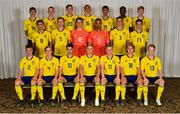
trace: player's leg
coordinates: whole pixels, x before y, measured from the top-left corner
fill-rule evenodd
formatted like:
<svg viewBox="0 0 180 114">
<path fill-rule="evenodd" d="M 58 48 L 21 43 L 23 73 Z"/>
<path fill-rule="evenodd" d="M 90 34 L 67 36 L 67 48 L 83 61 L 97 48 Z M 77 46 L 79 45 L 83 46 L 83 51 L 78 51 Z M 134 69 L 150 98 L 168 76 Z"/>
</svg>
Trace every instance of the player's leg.
<svg viewBox="0 0 180 114">
<path fill-rule="evenodd" d="M 100 78 L 99 77 L 95 77 L 94 79 L 95 87 L 95 106 L 99 106 L 99 98 L 101 86 L 100 85 Z"/>
<path fill-rule="evenodd" d="M 119 100 L 121 88 L 120 82 L 120 78 L 115 77 L 117 78 L 114 79 L 115 89 L 115 102 L 116 106 L 119 106 Z"/>
<path fill-rule="evenodd" d="M 142 106 L 143 105 L 142 102 L 142 98 L 143 86 L 143 82 L 142 78 L 137 78 L 136 82 L 137 84 L 137 100 L 139 105 Z"/>
<path fill-rule="evenodd" d="M 100 91 L 101 97 L 101 106 L 104 106 L 105 102 L 105 96 L 106 84 L 108 81 L 106 78 L 106 77 L 102 78 L 101 79 Z"/>
<path fill-rule="evenodd" d="M 37 83 L 37 89 L 40 100 L 39 106 L 43 106 L 44 104 L 44 98 L 43 93 L 43 89 L 42 85 L 46 83 L 45 79 L 46 81 L 46 77 L 42 77 L 44 78 L 39 79 Z"/>
<path fill-rule="evenodd" d="M 125 99 L 126 91 L 127 77 L 123 78 L 121 78 L 121 87 L 120 85 L 121 90 L 120 88 L 121 94 L 121 105 L 123 106 L 125 103 Z"/>
<path fill-rule="evenodd" d="M 144 105 L 147 106 L 148 104 L 148 86 L 149 82 L 151 82 L 150 78 L 146 78 L 148 79 L 144 79 L 143 82 L 144 84 L 143 89 L 144 101 Z"/>
<path fill-rule="evenodd" d="M 51 106 L 55 106 L 56 105 L 56 101 L 55 100 L 58 90 L 58 82 L 56 78 L 52 77 L 53 78 L 49 80 L 53 80 L 51 82 L 53 86 L 52 89 L 52 95 L 51 102 Z M 50 76 L 50 78 L 51 78 L 51 77 Z"/>
<path fill-rule="evenodd" d="M 164 89 L 164 85 L 165 81 L 162 79 L 157 79 L 155 82 L 156 85 L 157 83 L 158 87 L 156 101 L 157 105 L 161 106 L 161 102 L 160 99 Z"/>
<path fill-rule="evenodd" d="M 66 99 L 65 94 L 63 83 L 66 83 L 68 81 L 63 77 L 64 76 L 60 77 L 58 84 L 58 88 L 61 96 L 61 106 L 63 106 Z"/>
<path fill-rule="evenodd" d="M 35 107 L 36 102 L 35 104 L 35 98 L 37 90 L 37 85 L 36 84 L 37 80 L 36 80 L 33 78 L 32 77 L 31 84 L 31 107 Z"/>
<path fill-rule="evenodd" d="M 80 80 L 80 88 L 79 86 L 80 91 L 81 101 L 81 106 L 85 106 L 85 86 L 86 78 L 85 77 L 81 77 Z"/>
</svg>

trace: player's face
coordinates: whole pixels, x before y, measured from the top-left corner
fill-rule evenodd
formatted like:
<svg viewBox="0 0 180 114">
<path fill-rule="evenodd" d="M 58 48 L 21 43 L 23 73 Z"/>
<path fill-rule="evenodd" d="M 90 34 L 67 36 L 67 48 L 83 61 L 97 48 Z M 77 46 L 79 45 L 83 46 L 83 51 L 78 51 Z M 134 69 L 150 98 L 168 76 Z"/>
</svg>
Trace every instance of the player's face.
<svg viewBox="0 0 180 114">
<path fill-rule="evenodd" d="M 48 8 L 48 15 L 50 16 L 54 16 L 55 12 L 53 8 Z"/>
<path fill-rule="evenodd" d="M 142 29 L 142 22 L 138 22 L 136 23 L 137 29 Z"/>
<path fill-rule="evenodd" d="M 112 47 L 107 47 L 106 50 L 106 54 L 108 55 L 112 55 Z"/>
<path fill-rule="evenodd" d="M 52 54 L 52 49 L 51 48 L 47 48 L 45 51 L 46 56 L 51 56 Z"/>
<path fill-rule="evenodd" d="M 88 14 L 91 13 L 91 7 L 89 6 L 85 6 L 84 8 L 84 12 Z"/>
<path fill-rule="evenodd" d="M 26 48 L 26 55 L 28 56 L 32 56 L 33 54 L 33 49 L 31 48 Z"/>
<path fill-rule="evenodd" d="M 73 48 L 71 47 L 67 47 L 67 54 L 70 55 L 73 53 Z"/>
<path fill-rule="evenodd" d="M 73 7 L 70 6 L 66 9 L 67 13 L 68 14 L 72 14 L 73 12 Z"/>
<path fill-rule="evenodd" d="M 38 30 L 44 30 L 44 24 L 42 22 L 38 22 L 37 25 Z"/>
<path fill-rule="evenodd" d="M 129 54 L 133 54 L 134 52 L 134 48 L 132 46 L 128 46 L 127 49 L 127 53 Z"/>
<path fill-rule="evenodd" d="M 123 20 L 122 19 L 118 19 L 116 22 L 116 26 L 118 27 L 119 26 L 123 26 Z"/>
<path fill-rule="evenodd" d="M 95 21 L 95 28 L 97 29 L 101 29 L 102 23 L 100 20 L 96 20 L 98 21 Z"/>
<path fill-rule="evenodd" d="M 60 27 L 64 27 L 65 23 L 63 19 L 58 19 L 57 21 L 57 25 Z"/>
<path fill-rule="evenodd" d="M 148 55 L 153 56 L 155 51 L 156 50 L 152 47 L 149 47 L 148 50 Z"/>
<path fill-rule="evenodd" d="M 108 15 L 109 14 L 109 10 L 106 8 L 105 7 L 102 11 L 103 15 Z"/>
<path fill-rule="evenodd" d="M 36 15 L 36 10 L 32 10 L 28 13 L 30 13 L 30 17 L 35 17 Z"/>
<path fill-rule="evenodd" d="M 93 47 L 92 46 L 88 46 L 86 50 L 87 54 L 92 54 L 93 52 Z"/>
<path fill-rule="evenodd" d="M 122 15 L 125 15 L 126 13 L 126 11 L 123 7 L 120 11 L 121 16 Z"/>
<path fill-rule="evenodd" d="M 83 26 L 83 21 L 81 20 L 77 20 L 76 24 L 77 28 L 82 28 Z"/>
<path fill-rule="evenodd" d="M 137 12 L 139 16 L 143 16 L 144 14 L 144 9 L 139 9 Z"/>
</svg>

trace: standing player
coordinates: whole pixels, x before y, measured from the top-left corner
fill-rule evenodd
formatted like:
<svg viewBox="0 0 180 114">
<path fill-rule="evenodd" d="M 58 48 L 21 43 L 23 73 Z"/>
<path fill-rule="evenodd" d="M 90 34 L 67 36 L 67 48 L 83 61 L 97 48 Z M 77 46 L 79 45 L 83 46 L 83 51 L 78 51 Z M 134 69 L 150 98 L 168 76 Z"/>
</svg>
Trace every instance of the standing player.
<svg viewBox="0 0 180 114">
<path fill-rule="evenodd" d="M 119 56 L 119 58 L 123 55 L 127 54 L 126 53 L 126 44 L 129 43 L 129 38 L 130 34 L 128 30 L 124 27 L 123 19 L 121 17 L 117 17 L 116 20 L 116 28 L 111 31 L 110 33 L 110 37 L 111 43 L 113 46 L 113 55 Z"/>
<path fill-rule="evenodd" d="M 88 38 L 88 43 L 92 44 L 94 48 L 94 55 L 96 55 L 100 57 L 101 56 L 105 54 L 105 47 L 107 43 L 108 45 L 109 41 L 109 33 L 101 28 L 102 24 L 102 20 L 99 18 L 98 17 L 95 21 L 94 25 L 94 29 L 90 34 Z"/>
<path fill-rule="evenodd" d="M 147 32 L 142 30 L 142 20 L 138 19 L 137 21 L 136 19 L 136 25 L 137 29 L 135 31 L 131 32 L 130 37 L 130 41 L 134 44 L 135 48 L 135 55 L 139 57 L 140 58 L 144 57 L 145 55 L 147 45 L 148 41 L 148 34 Z"/>
<path fill-rule="evenodd" d="M 29 9 L 30 18 L 29 16 L 29 19 L 24 20 L 24 29 L 26 36 L 28 40 L 28 44 L 31 45 L 32 45 L 32 34 L 36 31 L 37 31 L 36 23 L 38 19 L 36 16 L 36 8 L 32 7 Z"/>
<path fill-rule="evenodd" d="M 73 15 L 73 6 L 70 4 L 69 3 L 66 7 L 66 10 L 67 14 L 63 16 L 62 16 L 65 20 L 65 28 L 69 30 L 70 31 L 74 30 L 75 28 L 75 23 L 77 16 L 75 15 Z"/>
<path fill-rule="evenodd" d="M 103 6 L 102 11 L 102 18 L 101 16 L 102 23 L 102 29 L 107 31 L 110 32 L 113 28 L 113 20 L 109 15 L 109 7 L 107 6 Z"/>
<path fill-rule="evenodd" d="M 54 56 L 58 58 L 59 60 L 60 58 L 60 57 L 64 56 L 66 52 L 66 46 L 68 42 L 69 44 L 70 40 L 70 31 L 65 29 L 65 22 L 64 18 L 60 17 L 58 17 L 57 22 L 57 29 L 52 32 L 52 41 L 54 48 Z"/>
<path fill-rule="evenodd" d="M 106 48 L 106 55 L 105 55 L 100 58 L 101 70 L 101 84 L 100 88 L 101 92 L 100 91 L 101 95 L 101 104 L 103 107 L 105 100 L 105 88 L 106 88 L 105 86 L 107 82 L 110 82 L 115 84 L 116 93 L 115 91 L 116 96 L 117 98 L 117 96 L 119 92 L 120 91 L 117 91 L 120 86 L 120 78 L 119 63 L 119 58 L 117 56 L 113 56 L 112 46 L 111 45 L 107 45 Z"/>
<path fill-rule="evenodd" d="M 163 73 L 162 75 L 162 66 L 159 58 L 154 55 L 155 49 L 155 45 L 153 44 L 149 44 L 148 47 L 148 52 L 147 56 L 142 59 L 141 62 L 141 67 L 142 73 L 144 80 L 144 86 L 143 90 L 144 98 L 144 105 L 147 106 L 148 104 L 148 84 L 151 83 L 157 84 L 158 86 L 156 101 L 157 105 L 160 106 L 161 104 L 160 100 L 162 93 L 164 89 L 164 83 L 165 83 L 162 77 Z"/>
<path fill-rule="evenodd" d="M 85 5 L 84 8 L 84 15 L 81 16 L 82 20 L 83 18 L 83 23 L 84 29 L 88 31 L 89 32 L 91 32 L 93 29 L 93 24 L 96 18 L 96 16 L 92 15 L 91 12 L 91 6 L 89 5 Z"/>
<path fill-rule="evenodd" d="M 71 32 L 71 41 L 74 47 L 74 55 L 78 56 L 79 57 L 85 54 L 85 50 L 87 43 L 89 33 L 85 30 L 83 28 L 83 19 L 81 18 L 77 18 L 76 21 L 76 29 Z"/>
<path fill-rule="evenodd" d="M 88 82 L 95 83 L 95 89 L 96 93 L 95 102 L 96 100 L 95 105 L 95 106 L 99 106 L 99 102 L 96 101 L 99 101 L 99 96 L 100 90 L 99 92 L 100 86 L 100 74 L 99 57 L 94 55 L 93 54 L 93 47 L 92 45 L 88 45 L 86 48 L 86 55 L 82 56 L 80 59 L 80 86 L 81 102 L 81 106 L 85 106 L 85 83 Z"/>
<path fill-rule="evenodd" d="M 40 61 L 40 71 L 38 81 L 38 85 L 37 89 L 39 94 L 40 100 L 41 100 L 39 106 L 40 106 L 44 105 L 44 101 L 43 90 L 42 85 L 44 85 L 46 83 L 52 83 L 53 86 L 52 91 L 52 98 L 51 105 L 54 106 L 55 104 L 55 99 L 58 89 L 58 84 L 57 80 L 58 78 L 58 74 L 59 60 L 52 55 L 53 51 L 51 46 L 47 46 L 46 48 L 45 46 L 44 52 L 45 50 L 46 57 L 42 58 Z"/>
<path fill-rule="evenodd" d="M 121 68 L 121 96 L 122 102 L 121 100 L 121 105 L 124 106 L 125 100 L 126 88 L 126 84 L 129 83 L 135 84 L 136 83 L 138 85 L 137 90 L 137 98 L 139 105 L 142 105 L 141 98 L 143 87 L 143 81 L 141 77 L 140 68 L 140 64 L 139 57 L 138 57 L 134 55 L 135 47 L 132 43 L 129 43 L 127 46 L 127 54 L 121 57 L 121 66 L 120 64 Z M 116 99 L 119 100 L 119 99 L 120 98 Z"/>
<path fill-rule="evenodd" d="M 150 28 L 150 19 L 149 19 L 145 17 L 144 16 L 144 7 L 143 6 L 139 6 L 137 9 L 138 16 L 133 19 L 133 24 L 134 30 L 138 29 L 136 27 L 136 21 L 139 19 L 143 20 L 142 21 L 142 27 L 143 31 L 149 32 Z"/>
<path fill-rule="evenodd" d="M 36 93 L 36 84 L 37 78 L 39 71 L 39 59 L 37 57 L 33 56 L 33 49 L 32 45 L 26 45 L 25 50 L 26 48 L 26 56 L 21 59 L 19 66 L 18 74 L 17 78 L 15 82 L 15 89 L 20 101 L 19 102 L 17 105 L 17 107 L 20 107 L 24 105 L 24 101 L 23 94 L 22 90 L 21 85 L 31 84 L 31 99 L 32 105 L 31 103 L 32 108 L 34 106 L 34 102 Z"/>
<path fill-rule="evenodd" d="M 54 30 L 56 29 L 57 22 L 56 24 L 57 20 L 54 16 L 55 14 L 55 12 L 54 7 L 49 7 L 48 10 L 48 17 L 43 20 L 45 24 L 46 31 L 49 31 L 50 33 Z"/>
<path fill-rule="evenodd" d="M 45 57 L 45 53 L 44 50 L 46 46 L 51 45 L 51 35 L 47 30 L 46 32 L 44 28 L 44 24 L 43 20 L 38 20 L 36 23 L 38 29 L 37 32 L 33 33 L 32 37 L 32 41 L 34 48 L 35 46 L 36 52 L 35 52 L 37 56 L 37 57 L 41 58 Z"/>
<path fill-rule="evenodd" d="M 59 86 L 59 90 L 62 94 L 61 93 L 62 99 L 66 100 L 64 99 L 66 99 L 64 94 L 64 90 L 63 83 L 69 82 L 73 82 L 75 83 L 73 96 L 72 98 L 72 102 L 73 106 L 76 106 L 75 101 L 76 103 L 76 98 L 79 92 L 79 86 L 80 88 L 79 81 L 79 77 L 80 79 L 79 72 L 79 58 L 77 56 L 73 55 L 73 46 L 71 42 L 69 45 L 68 43 L 66 47 L 67 51 L 67 54 L 60 59 L 60 68 L 59 79 L 58 79 L 60 82 L 58 86 Z"/>
</svg>

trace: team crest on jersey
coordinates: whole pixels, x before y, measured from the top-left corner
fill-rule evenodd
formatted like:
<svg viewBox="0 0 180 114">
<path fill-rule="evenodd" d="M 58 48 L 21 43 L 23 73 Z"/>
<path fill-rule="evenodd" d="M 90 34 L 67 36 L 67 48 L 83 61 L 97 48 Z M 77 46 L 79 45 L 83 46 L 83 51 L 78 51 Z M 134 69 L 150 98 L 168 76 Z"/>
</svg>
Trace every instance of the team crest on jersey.
<svg viewBox="0 0 180 114">
<path fill-rule="evenodd" d="M 136 59 L 133 59 L 134 64 L 136 61 Z"/>
<path fill-rule="evenodd" d="M 66 36 L 66 33 L 64 33 L 64 36 Z"/>
<path fill-rule="evenodd" d="M 75 59 L 73 59 L 72 62 L 75 63 Z"/>
<path fill-rule="evenodd" d="M 117 33 L 114 34 L 117 35 Z"/>
<path fill-rule="evenodd" d="M 91 19 L 92 23 L 94 20 L 95 19 Z"/>
<path fill-rule="evenodd" d="M 149 63 L 146 64 L 149 65 Z"/>
<path fill-rule="evenodd" d="M 44 38 L 47 38 L 47 35 L 44 35 Z"/>
<path fill-rule="evenodd" d="M 58 36 L 58 34 L 55 35 Z"/>
<path fill-rule="evenodd" d="M 155 61 L 155 65 L 159 64 L 157 63 L 159 62 Z"/>
<path fill-rule="evenodd" d="M 129 21 L 127 18 L 126 20 L 127 24 Z"/>
<path fill-rule="evenodd" d="M 94 60 L 93 58 L 93 62 L 96 62 L 95 58 Z"/>
<path fill-rule="evenodd" d="M 127 33 L 123 32 L 123 36 L 124 35 Z"/>
<path fill-rule="evenodd" d="M 35 63 L 35 61 L 32 61 L 32 65 L 36 64 Z"/>
<path fill-rule="evenodd" d="M 51 66 L 54 66 L 54 62 L 53 63 L 52 61 Z"/>
<path fill-rule="evenodd" d="M 115 60 L 113 60 L 112 63 L 115 64 Z"/>
<path fill-rule="evenodd" d="M 142 38 L 146 37 L 144 36 L 146 35 L 142 34 Z"/>
<path fill-rule="evenodd" d="M 86 60 L 83 61 L 86 62 Z"/>
</svg>

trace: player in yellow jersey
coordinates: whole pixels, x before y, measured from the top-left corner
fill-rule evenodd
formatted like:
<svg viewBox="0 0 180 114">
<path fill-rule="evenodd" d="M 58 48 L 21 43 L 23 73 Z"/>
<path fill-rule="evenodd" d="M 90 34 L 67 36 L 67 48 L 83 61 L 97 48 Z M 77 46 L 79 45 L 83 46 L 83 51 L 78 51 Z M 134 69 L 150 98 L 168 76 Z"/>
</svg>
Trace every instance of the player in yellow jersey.
<svg viewBox="0 0 180 114">
<path fill-rule="evenodd" d="M 93 47 L 92 45 L 88 45 L 86 48 L 86 55 L 82 56 L 81 55 L 80 62 L 80 88 L 81 102 L 81 106 L 85 106 L 85 83 L 89 82 L 91 83 L 95 83 L 96 98 L 95 99 L 99 101 L 99 96 L 100 90 L 99 92 L 100 82 L 100 72 L 99 57 L 94 55 L 93 54 Z M 99 106 L 99 103 L 97 102 L 96 101 L 95 106 Z"/>
<path fill-rule="evenodd" d="M 64 93 L 63 83 L 70 82 L 75 83 L 73 96 L 72 99 L 72 105 L 75 106 L 76 106 L 76 98 L 79 92 L 80 85 L 79 82 L 79 77 L 80 79 L 79 72 L 79 58 L 77 56 L 73 55 L 73 46 L 71 42 L 69 45 L 68 43 L 66 47 L 67 51 L 67 54 L 65 56 L 61 57 L 60 62 L 60 68 L 59 79 L 58 79 L 60 83 L 59 83 L 58 87 L 59 85 L 59 91 L 62 93 Z M 65 95 L 64 95 L 61 97 L 65 99 Z"/>
<path fill-rule="evenodd" d="M 102 9 L 102 18 L 101 16 L 102 24 L 102 29 L 105 30 L 109 32 L 113 29 L 113 20 L 109 15 L 109 7 L 107 6 L 103 6 Z"/>
<path fill-rule="evenodd" d="M 36 83 L 39 71 L 39 59 L 37 57 L 33 56 L 33 49 L 32 45 L 26 45 L 25 50 L 26 48 L 26 56 L 22 58 L 19 64 L 19 67 L 18 74 L 17 78 L 15 82 L 15 89 L 17 94 L 19 98 L 19 103 L 18 101 L 17 107 L 22 107 L 24 105 L 24 101 L 23 94 L 21 86 L 24 85 L 30 84 L 31 86 L 31 106 L 33 107 L 35 102 L 36 88 Z"/>
<path fill-rule="evenodd" d="M 73 6 L 70 4 L 69 3 L 66 7 L 66 13 L 67 11 L 66 15 L 62 16 L 65 20 L 65 28 L 69 30 L 70 31 L 74 30 L 75 28 L 75 23 L 77 16 L 73 14 Z"/>
<path fill-rule="evenodd" d="M 161 98 L 162 93 L 164 89 L 164 85 L 165 81 L 163 80 L 162 67 L 160 60 L 160 58 L 158 58 L 158 57 L 154 55 L 155 51 L 155 45 L 153 44 L 149 44 L 148 47 L 148 52 L 147 56 L 142 59 L 141 62 L 141 69 L 144 80 L 143 95 L 144 93 L 144 105 L 147 106 L 148 104 L 148 84 L 150 83 L 157 84 L 158 86 L 156 101 L 157 105 L 160 106 L 161 104 L 160 98 Z"/>
<path fill-rule="evenodd" d="M 31 7 L 29 10 L 30 17 L 28 18 L 30 19 L 25 19 L 24 22 L 24 28 L 25 34 L 28 40 L 28 44 L 31 45 L 32 45 L 32 40 L 31 42 L 32 38 L 32 34 L 36 31 L 37 31 L 36 23 L 38 19 L 36 16 L 36 12 L 37 14 L 36 9 L 37 8 Z"/>
<path fill-rule="evenodd" d="M 130 42 L 132 42 L 134 44 L 135 48 L 135 55 L 139 57 L 140 58 L 144 57 L 145 55 L 147 45 L 148 41 L 148 34 L 147 32 L 142 30 L 142 20 L 138 19 L 136 22 L 136 25 L 137 29 L 135 31 L 131 32 L 130 37 Z"/>
<path fill-rule="evenodd" d="M 101 56 L 100 60 L 101 68 L 101 82 L 100 89 L 101 93 L 100 91 L 101 95 L 101 106 L 104 106 L 105 100 L 105 88 L 106 88 L 105 86 L 107 82 L 110 82 L 115 84 L 115 88 L 117 88 L 120 84 L 120 76 L 119 63 L 119 59 L 118 57 L 113 55 L 112 47 L 111 45 L 107 45 L 106 48 L 106 55 Z M 114 94 L 117 94 L 117 90 L 116 93 Z"/>
<path fill-rule="evenodd" d="M 34 48 L 35 46 L 36 51 L 35 53 L 37 57 L 41 58 L 45 57 L 45 53 L 44 50 L 46 46 L 51 45 L 53 44 L 51 42 L 52 38 L 51 40 L 51 35 L 47 30 L 46 32 L 44 28 L 44 24 L 43 20 L 38 20 L 36 24 L 38 29 L 37 32 L 33 33 L 32 37 L 32 41 Z"/>
<path fill-rule="evenodd" d="M 93 29 L 93 25 L 96 18 L 96 16 L 92 15 L 91 12 L 91 6 L 89 5 L 85 5 L 84 8 L 84 15 L 81 16 L 82 20 L 83 18 L 83 23 L 84 29 L 88 31 L 89 32 L 91 32 Z"/>
<path fill-rule="evenodd" d="M 150 28 L 150 19 L 145 17 L 144 14 L 144 7 L 143 6 L 139 6 L 137 9 L 138 16 L 133 19 L 133 27 L 135 31 L 136 29 L 136 20 L 141 19 L 142 21 L 142 27 L 143 31 L 149 32 Z"/>
<path fill-rule="evenodd" d="M 115 55 L 119 57 L 119 58 L 124 55 L 126 54 L 126 44 L 129 43 L 129 38 L 130 34 L 128 30 L 124 27 L 123 19 L 121 17 L 117 17 L 116 20 L 116 28 L 111 31 L 110 33 L 110 37 L 111 43 L 113 46 L 113 55 Z"/>
<path fill-rule="evenodd" d="M 49 7 L 48 10 L 48 17 L 43 20 L 45 25 L 46 31 L 49 31 L 50 33 L 58 27 L 56 27 L 57 23 L 57 18 L 53 16 L 55 15 L 55 11 L 54 7 Z"/>
<path fill-rule="evenodd" d="M 58 58 L 59 59 L 63 56 L 65 55 L 66 51 L 66 46 L 68 42 L 69 44 L 70 40 L 70 31 L 65 29 L 65 22 L 64 18 L 60 17 L 58 17 L 57 22 L 57 29 L 52 32 L 52 41 L 54 49 L 54 56 Z"/>
<path fill-rule="evenodd" d="M 38 84 L 37 88 L 40 100 L 39 106 L 42 107 L 40 106 L 44 105 L 44 98 L 42 85 L 44 85 L 46 83 L 52 83 L 53 87 L 52 88 L 52 98 L 51 105 L 54 106 L 55 106 L 55 99 L 58 89 L 58 75 L 59 61 L 55 56 L 54 58 L 52 54 L 53 52 L 52 48 L 51 46 L 47 46 L 47 48 L 46 46 L 44 50 L 46 55 L 46 56 L 40 60 L 40 71 L 37 83 L 38 83 Z"/>
<path fill-rule="evenodd" d="M 141 99 L 141 97 L 143 89 L 143 81 L 141 77 L 140 66 L 140 64 L 139 57 L 138 57 L 134 55 L 135 47 L 132 43 L 129 43 L 127 46 L 127 54 L 121 57 L 120 65 L 121 67 L 121 87 L 120 85 L 119 89 L 121 92 L 121 105 L 124 106 L 125 104 L 126 85 L 128 83 L 132 83 L 133 85 L 136 84 L 138 85 L 137 90 L 137 98 L 139 105 L 143 106 Z M 117 100 L 119 100 L 119 95 L 118 93 Z"/>
</svg>

